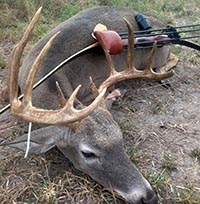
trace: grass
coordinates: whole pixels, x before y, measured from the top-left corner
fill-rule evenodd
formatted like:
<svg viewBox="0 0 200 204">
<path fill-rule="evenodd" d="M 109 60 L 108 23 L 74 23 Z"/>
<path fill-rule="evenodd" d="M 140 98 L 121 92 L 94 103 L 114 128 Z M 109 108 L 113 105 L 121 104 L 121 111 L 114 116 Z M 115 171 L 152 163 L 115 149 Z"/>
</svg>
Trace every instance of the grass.
<svg viewBox="0 0 200 204">
<path fill-rule="evenodd" d="M 191 156 L 199 160 L 200 160 L 200 147 L 197 147 L 193 149 L 191 153 Z"/>
<path fill-rule="evenodd" d="M 129 7 L 142 12 L 148 12 L 154 15 L 168 23 L 173 23 L 175 18 L 185 18 L 187 22 L 183 23 L 193 23 L 198 22 L 198 15 L 195 14 L 199 12 L 198 0 L 188 1 L 190 0 L 178 0 L 175 2 L 172 0 L 161 0 L 163 1 L 155 0 L 142 0 L 144 1 L 136 0 L 135 1 L 129 0 L 121 1 L 123 0 L 97 0 L 93 1 L 89 0 L 84 1 L 80 0 L 71 1 L 61 0 L 56 1 L 54 0 L 36 0 L 30 1 L 20 0 L 12 1 L 2 0 L 0 3 L 0 24 L 1 22 L 0 31 L 0 38 L 8 38 L 15 42 L 17 42 L 26 24 L 31 18 L 37 9 L 41 6 L 43 6 L 43 15 L 39 24 L 35 32 L 35 41 L 42 37 L 46 34 L 48 30 L 56 25 L 63 20 L 67 19 L 81 10 L 90 7 L 94 6 L 111 5 L 124 6 Z M 187 16 L 190 15 L 190 18 Z"/>
<path fill-rule="evenodd" d="M 46 204 L 61 203 L 77 203 L 84 200 L 85 203 L 102 204 L 115 203 L 115 199 L 121 199 L 116 195 L 111 193 L 95 182 L 87 176 L 70 167 L 63 165 L 64 158 L 60 155 L 54 154 L 48 162 L 48 156 L 43 156 L 31 157 L 26 161 L 30 168 L 23 169 L 22 155 L 13 155 L 12 158 L 0 160 L 0 203 L 5 204 L 16 203 L 20 201 L 39 204 L 42 203 Z M 16 43 L 21 36 L 22 32 L 39 6 L 43 6 L 43 11 L 41 19 L 34 33 L 33 41 L 36 41 L 42 37 L 52 28 L 60 22 L 72 16 L 81 10 L 92 6 L 105 5 L 110 5 L 127 6 L 136 10 L 143 12 L 147 11 L 168 23 L 174 23 L 176 19 L 179 19 L 180 24 L 199 23 L 199 15 L 200 11 L 199 4 L 199 0 L 142 0 L 94 0 L 76 0 L 72 1 L 62 0 L 34 0 L 30 1 L 20 0 L 1 0 L 0 5 L 0 39 L 8 39 Z M 175 204 L 200 204 L 200 191 L 199 187 L 195 186 L 191 183 L 186 186 L 175 186 L 172 181 L 170 176 L 176 168 L 176 161 L 172 156 L 165 154 L 160 163 L 161 169 L 154 171 L 144 173 L 147 178 L 157 191 L 162 204 L 168 203 Z M 128 152 L 131 160 L 137 163 L 142 163 L 144 158 L 141 150 L 136 147 L 131 147 Z M 191 155 L 199 160 L 200 156 L 200 150 L 198 146 L 192 151 Z M 6 64 L 4 60 L 0 57 L 0 67 L 4 68 Z M 55 170 L 54 175 L 50 175 L 51 167 Z M 129 111 L 135 112 L 135 110 L 128 107 Z M 124 127 L 124 132 L 128 130 Z"/>
<path fill-rule="evenodd" d="M 20 0 L 12 1 L 2 0 L 0 3 L 0 13 L 1 11 L 0 18 L 1 25 L 0 32 L 0 36 L 4 38 L 8 38 L 15 42 L 18 41 L 21 36 L 22 31 L 24 30 L 25 26 L 30 20 L 36 11 L 40 6 L 43 6 L 43 12 L 40 23 L 39 24 L 35 30 L 34 37 L 35 35 L 35 41 L 44 36 L 48 30 L 54 26 L 54 22 L 56 23 L 60 16 L 60 14 L 63 10 L 63 5 L 64 7 L 65 1 L 63 0 L 57 0 L 59 1 L 51 0 L 38 0 L 30 1 Z"/>
<path fill-rule="evenodd" d="M 163 204 L 167 203 L 172 204 L 199 204 L 200 202 L 200 195 L 199 197 L 200 188 L 195 186 L 191 183 L 188 183 L 188 185 L 181 186 L 173 185 L 172 182 L 170 175 L 166 168 L 159 173 L 153 172 L 149 172 L 147 175 L 148 180 L 152 185 L 156 191 L 159 198 L 159 204 Z"/>
<path fill-rule="evenodd" d="M 127 152 L 129 156 L 130 159 L 134 164 L 139 165 L 139 163 L 143 160 L 143 156 L 142 151 L 137 147 L 139 146 L 135 146 L 131 148 L 127 151 Z"/>
<path fill-rule="evenodd" d="M 2 58 L 0 58 L 0 66 L 1 68 L 5 68 L 6 66 L 6 61 Z"/>
<path fill-rule="evenodd" d="M 161 159 L 161 164 L 162 168 L 166 169 L 168 171 L 173 171 L 177 169 L 177 164 L 175 160 L 175 158 L 173 158 L 171 154 L 164 154 L 162 160 Z"/>
</svg>

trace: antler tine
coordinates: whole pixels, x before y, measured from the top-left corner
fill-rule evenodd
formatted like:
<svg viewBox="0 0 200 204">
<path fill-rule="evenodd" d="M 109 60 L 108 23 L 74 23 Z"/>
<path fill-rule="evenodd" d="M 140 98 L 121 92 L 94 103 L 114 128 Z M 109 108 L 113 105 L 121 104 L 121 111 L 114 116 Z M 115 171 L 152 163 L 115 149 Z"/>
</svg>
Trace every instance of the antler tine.
<svg viewBox="0 0 200 204">
<path fill-rule="evenodd" d="M 75 100 L 79 90 L 80 90 L 81 86 L 82 85 L 78 85 L 77 87 L 70 96 L 68 100 L 63 109 L 67 111 L 65 112 L 69 114 L 70 112 L 68 111 L 72 111 L 73 113 L 73 110 L 77 111 L 73 108 L 74 102 Z"/>
<path fill-rule="evenodd" d="M 63 107 L 65 106 L 66 102 L 66 100 L 62 90 L 60 86 L 58 81 L 56 81 L 56 86 L 58 94 L 60 101 L 60 106 Z"/>
<path fill-rule="evenodd" d="M 134 71 L 135 67 L 134 69 L 134 59 L 133 55 L 134 43 L 134 37 L 133 30 L 132 26 L 128 20 L 125 17 L 123 18 L 125 22 L 128 29 L 128 46 L 127 61 L 127 65 L 128 65 L 126 69 L 128 71 Z"/>
<path fill-rule="evenodd" d="M 164 73 L 157 73 L 152 69 L 153 67 L 153 62 L 154 58 L 157 48 L 157 42 L 155 41 L 152 48 L 149 58 L 148 63 L 144 71 L 143 71 L 144 76 L 147 76 L 148 79 L 158 80 L 162 80 L 170 77 L 174 75 L 174 71 L 172 70 L 169 71 Z"/>
<path fill-rule="evenodd" d="M 111 56 L 109 53 L 109 50 L 107 49 L 103 39 L 101 36 L 102 35 L 99 35 L 99 39 L 98 39 L 100 44 L 101 44 L 103 50 L 106 58 L 107 62 L 110 72 L 110 76 L 114 75 L 116 72 L 116 70 L 115 70 Z"/>
<path fill-rule="evenodd" d="M 149 75 L 154 74 L 155 74 L 155 73 L 152 68 L 153 68 L 153 62 L 154 58 L 157 48 L 157 42 L 156 40 L 153 44 L 153 46 L 150 53 L 147 66 L 146 67 L 144 70 L 145 75 L 146 74 L 151 74 Z"/>
<path fill-rule="evenodd" d="M 39 69 L 42 62 L 42 61 L 46 55 L 48 51 L 52 45 L 54 41 L 60 32 L 56 32 L 58 33 L 54 34 L 43 48 L 33 64 L 30 71 L 25 84 L 25 89 L 24 94 L 23 103 L 25 106 L 29 103 L 31 102 L 32 98 L 32 93 L 34 82 L 35 77 Z"/>
<path fill-rule="evenodd" d="M 92 93 L 92 94 L 94 98 L 98 96 L 99 92 L 96 86 L 93 81 L 92 77 L 90 76 L 89 78 L 90 82 L 90 86 Z"/>
<path fill-rule="evenodd" d="M 21 58 L 24 48 L 28 41 L 29 37 L 32 32 L 34 28 L 36 23 L 39 19 L 42 8 L 41 6 L 35 14 L 32 20 L 28 26 L 22 38 L 19 42 L 14 48 L 11 55 L 9 62 L 9 95 L 10 101 L 18 101 L 18 83 L 20 63 Z M 11 74 L 14 72 L 16 74 Z"/>
</svg>

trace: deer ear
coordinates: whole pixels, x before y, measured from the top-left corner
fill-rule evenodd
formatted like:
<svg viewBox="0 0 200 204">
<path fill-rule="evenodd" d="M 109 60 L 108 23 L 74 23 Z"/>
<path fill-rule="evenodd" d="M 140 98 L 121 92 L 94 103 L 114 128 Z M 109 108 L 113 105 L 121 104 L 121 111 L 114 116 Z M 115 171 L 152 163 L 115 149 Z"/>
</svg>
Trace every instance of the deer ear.
<svg viewBox="0 0 200 204">
<path fill-rule="evenodd" d="M 65 130 L 62 128 L 54 126 L 47 126 L 49 127 L 41 128 L 39 129 L 31 132 L 30 148 L 29 152 L 32 153 L 39 154 L 47 152 L 47 151 L 56 146 L 56 144 L 60 143 L 64 138 L 64 136 L 66 140 Z M 4 144 L 2 145 L 19 149 L 23 151 L 26 151 L 27 145 L 27 134 L 24 134 L 24 135 L 20 137 L 14 141 L 10 143 Z"/>
</svg>

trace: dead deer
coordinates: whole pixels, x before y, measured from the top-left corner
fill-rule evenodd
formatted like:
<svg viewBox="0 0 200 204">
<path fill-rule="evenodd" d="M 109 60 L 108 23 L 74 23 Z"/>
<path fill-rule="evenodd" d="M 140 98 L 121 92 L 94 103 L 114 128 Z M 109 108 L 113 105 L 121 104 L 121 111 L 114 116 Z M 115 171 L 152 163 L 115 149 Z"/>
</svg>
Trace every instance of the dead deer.
<svg viewBox="0 0 200 204">
<path fill-rule="evenodd" d="M 123 147 L 123 140 L 120 128 L 105 105 L 107 89 L 120 81 L 138 79 L 161 80 L 172 76 L 173 72 L 157 73 L 153 71 L 154 67 L 160 68 L 167 63 L 169 55 L 169 51 L 168 47 L 157 48 L 155 43 L 152 50 L 139 50 L 134 52 L 133 30 L 139 30 L 134 20 L 136 12 L 125 8 L 113 7 L 99 7 L 86 10 L 80 13 L 61 24 L 50 32 L 44 39 L 40 40 L 32 50 L 28 54 L 20 69 L 20 60 L 25 46 L 39 16 L 40 9 L 35 15 L 28 27 L 19 43 L 15 46 L 10 59 L 9 68 L 10 72 L 9 87 L 9 95 L 11 106 L 11 112 L 16 116 L 24 120 L 49 126 L 32 131 L 31 138 L 30 152 L 37 153 L 43 153 L 56 146 L 65 156 L 71 160 L 75 167 L 89 175 L 95 180 L 106 187 L 111 188 L 122 196 L 129 202 L 133 204 L 156 204 L 158 199 L 151 186 L 129 159 Z M 128 28 L 128 55 L 125 50 L 121 55 L 111 57 L 103 41 L 101 34 L 97 32 L 103 51 L 97 49 L 78 58 L 66 65 L 54 75 L 51 77 L 32 93 L 32 88 L 35 81 L 39 79 L 55 66 L 74 52 L 93 42 L 91 35 L 94 26 L 100 22 L 119 32 Z M 8 145 L 25 151 L 26 148 L 26 135 L 22 136 Z M 56 81 L 59 81 L 59 87 L 62 98 L 62 106 L 59 110 L 59 101 L 56 86 Z M 152 17 L 148 17 L 153 26 L 163 25 L 160 21 Z M 19 88 L 24 94 L 23 100 L 18 99 Z M 93 94 L 91 94 L 90 88 L 92 83 L 93 90 Z M 124 24 L 123 16 L 127 19 Z M 83 104 L 75 103 L 79 100 Z M 89 81 L 90 75 L 93 81 Z M 92 100 L 93 96 L 97 97 Z"/>
</svg>

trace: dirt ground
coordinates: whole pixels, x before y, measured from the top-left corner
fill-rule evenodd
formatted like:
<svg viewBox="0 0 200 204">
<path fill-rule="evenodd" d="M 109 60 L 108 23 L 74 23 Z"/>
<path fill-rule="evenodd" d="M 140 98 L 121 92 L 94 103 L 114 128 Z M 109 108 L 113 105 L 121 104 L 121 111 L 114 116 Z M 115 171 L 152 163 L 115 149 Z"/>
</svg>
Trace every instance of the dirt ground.
<svg viewBox="0 0 200 204">
<path fill-rule="evenodd" d="M 175 69 L 176 73 L 174 77 L 170 79 L 172 88 L 166 88 L 156 82 L 133 81 L 123 85 L 130 92 L 123 98 L 118 100 L 114 105 L 112 111 L 114 117 L 119 124 L 124 134 L 125 146 L 131 158 L 136 161 L 142 172 L 151 180 L 157 190 L 162 189 L 158 186 L 161 179 L 165 177 L 164 185 L 169 186 L 168 191 L 159 192 L 160 198 L 160 203 L 164 204 L 171 203 L 179 203 L 170 196 L 171 193 L 185 191 L 193 187 L 196 194 L 200 194 L 200 161 L 191 154 L 196 148 L 200 148 L 200 69 L 199 65 L 200 61 L 200 54 L 196 51 L 182 47 L 179 55 L 180 61 Z M 32 155 L 27 159 L 23 159 L 23 154 L 9 148 L 1 147 L 0 152 L 0 204 L 29 203 L 36 203 L 33 201 L 38 200 L 37 203 L 125 203 L 119 199 L 115 200 L 112 195 L 85 175 L 74 169 L 70 162 L 61 155 L 58 150 L 52 150 L 44 155 L 38 156 Z M 9 115 L 0 118 L 0 142 L 10 141 L 25 131 L 24 125 L 21 121 L 17 126 L 10 128 L 4 128 L 15 124 L 16 120 Z M 0 41 L 0 55 L 7 59 L 13 44 L 8 41 Z M 0 68 L 0 89 L 4 86 L 8 77 L 6 68 Z M 169 173 L 167 166 L 163 163 L 167 157 L 173 162 L 173 168 Z M 0 107 L 4 106 L 7 102 L 1 101 Z M 156 178 L 152 178 L 154 174 Z"/>
</svg>

